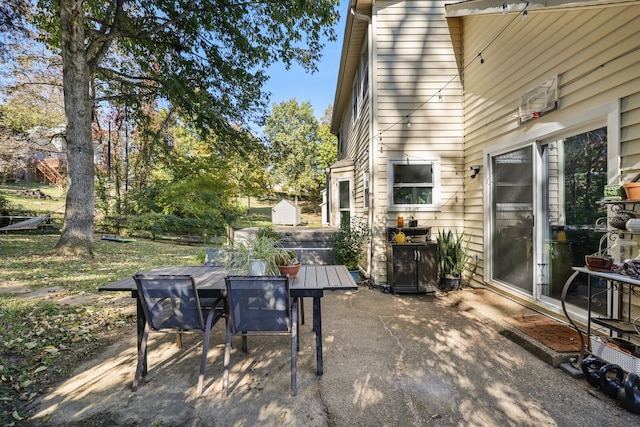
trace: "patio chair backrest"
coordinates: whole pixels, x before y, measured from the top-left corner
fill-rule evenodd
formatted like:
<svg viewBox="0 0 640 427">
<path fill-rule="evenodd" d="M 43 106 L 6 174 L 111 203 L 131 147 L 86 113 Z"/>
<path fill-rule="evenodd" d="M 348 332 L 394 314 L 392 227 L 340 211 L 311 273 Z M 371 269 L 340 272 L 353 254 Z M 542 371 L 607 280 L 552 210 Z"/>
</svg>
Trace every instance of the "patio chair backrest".
<svg viewBox="0 0 640 427">
<path fill-rule="evenodd" d="M 138 291 L 138 296 L 151 329 L 155 330 L 166 329 L 177 329 L 184 330 L 197 329 L 204 330 L 205 328 L 202 312 L 195 282 L 192 276 L 186 275 L 133 275 Z"/>
<path fill-rule="evenodd" d="M 227 257 L 223 249 L 215 248 L 207 248 L 205 252 L 205 265 L 210 266 L 224 266 L 226 263 L 226 259 Z"/>
<path fill-rule="evenodd" d="M 276 331 L 291 332 L 291 312 L 289 286 L 289 276 L 226 276 L 226 287 L 228 306 L 228 321 L 233 333 L 242 332 Z"/>
</svg>

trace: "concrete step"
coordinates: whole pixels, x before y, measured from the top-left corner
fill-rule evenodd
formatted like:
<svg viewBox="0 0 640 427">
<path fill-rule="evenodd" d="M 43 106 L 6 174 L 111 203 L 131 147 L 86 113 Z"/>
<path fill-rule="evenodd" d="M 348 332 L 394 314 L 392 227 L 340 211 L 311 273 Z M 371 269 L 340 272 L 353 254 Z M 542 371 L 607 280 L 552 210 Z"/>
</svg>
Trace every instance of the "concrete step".
<svg viewBox="0 0 640 427">
<path fill-rule="evenodd" d="M 333 255 L 331 252 L 331 248 L 321 247 L 307 247 L 303 245 L 290 245 L 284 244 L 284 248 L 295 250 L 298 254 L 298 258 L 303 264 L 310 265 L 327 265 L 333 263 Z"/>
<path fill-rule="evenodd" d="M 331 252 L 331 236 L 338 230 L 334 228 L 311 229 L 307 228 L 277 228 L 276 230 L 280 235 L 280 241 L 285 248 L 296 250 L 302 263 L 310 265 L 317 264 L 324 265 L 333 263 L 334 258 Z"/>
<path fill-rule="evenodd" d="M 331 236 L 338 230 L 334 228 L 311 229 L 295 228 L 297 229 L 281 228 L 274 229 L 280 234 L 281 241 L 283 244 L 290 243 L 296 243 L 298 244 L 303 243 L 316 246 L 317 247 L 326 247 L 330 245 Z"/>
<path fill-rule="evenodd" d="M 314 228 L 292 227 L 275 227 L 274 231 L 278 232 L 280 236 L 280 241 L 284 248 L 296 250 L 300 259 L 303 264 L 314 265 L 324 265 L 333 263 L 333 256 L 331 253 L 331 236 L 338 230 L 335 228 Z M 258 230 L 256 227 L 237 230 L 234 237 L 237 241 L 242 241 L 255 234 Z"/>
</svg>

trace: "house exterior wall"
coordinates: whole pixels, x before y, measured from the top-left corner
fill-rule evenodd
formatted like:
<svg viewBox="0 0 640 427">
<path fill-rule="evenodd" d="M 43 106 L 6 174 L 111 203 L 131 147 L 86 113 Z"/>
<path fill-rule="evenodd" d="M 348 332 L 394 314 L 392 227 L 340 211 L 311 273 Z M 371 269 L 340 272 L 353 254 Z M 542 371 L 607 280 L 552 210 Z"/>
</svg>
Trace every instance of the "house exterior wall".
<svg viewBox="0 0 640 427">
<path fill-rule="evenodd" d="M 342 91 L 337 89 L 331 130 L 340 135 L 341 148 L 339 159 L 353 159 L 352 171 L 340 167 L 338 176 L 353 176 L 354 214 L 369 217 L 372 230 L 369 273 L 376 285 L 386 283 L 386 228 L 396 224 L 397 216 L 417 218 L 419 226 L 432 226 L 432 236 L 441 228 L 463 229 L 470 239 L 469 250 L 475 274 L 466 276 L 473 282 L 484 285 L 486 193 L 489 177 L 486 173 L 487 151 L 497 146 L 508 145 L 549 129 L 561 130 L 593 115 L 593 111 L 618 103 L 619 115 L 609 126 L 610 141 L 620 141 L 610 150 L 609 182 L 628 181 L 640 171 L 640 50 L 636 49 L 640 26 L 638 6 L 628 2 L 611 5 L 591 4 L 532 8 L 525 21 L 515 12 L 525 6 L 523 2 L 509 2 L 510 13 L 454 13 L 446 17 L 445 1 L 385 1 L 351 0 L 350 5 L 357 13 L 368 15 L 370 33 L 348 21 L 343 56 L 352 60 L 368 51 L 369 70 L 369 94 L 358 108 L 358 119 L 352 120 L 351 92 L 344 92 L 359 76 L 360 66 L 341 67 Z M 437 161 L 440 169 L 439 202 L 435 209 L 403 210 L 390 206 L 389 162 L 393 159 Z M 559 109 L 523 125 L 511 116 L 518 110 L 519 95 L 554 75 L 558 75 Z M 559 189 L 560 176 L 550 176 L 550 203 L 561 206 L 563 194 Z M 370 209 L 365 209 L 363 172 L 370 177 Z M 469 167 L 480 164 L 480 174 L 472 179 Z M 551 163 L 561 161 L 550 156 Z M 331 225 L 336 225 L 334 213 Z"/>
<path fill-rule="evenodd" d="M 419 226 L 432 226 L 434 234 L 437 227 L 463 228 L 463 183 L 462 94 L 453 44 L 456 37 L 459 44 L 459 33 L 453 36 L 444 15 L 444 1 L 385 1 L 374 3 L 371 12 L 371 35 L 363 34 L 362 46 L 371 45 L 368 54 L 370 72 L 369 95 L 360 107 L 357 120 L 353 121 L 352 108 L 344 108 L 340 123 L 341 152 L 339 158 L 354 158 L 354 195 L 357 214 L 369 217 L 372 234 L 369 275 L 376 284 L 387 284 L 386 257 L 387 227 L 395 226 L 398 216 L 417 218 Z M 389 206 L 389 160 L 400 160 L 410 162 L 429 160 L 437 162 L 440 174 L 437 207 L 428 209 L 405 209 Z M 370 180 L 370 208 L 365 209 L 363 173 L 368 173 Z M 436 92 L 447 82 L 446 88 L 440 93 Z M 407 118 L 412 126 L 406 126 Z"/>
<path fill-rule="evenodd" d="M 498 146 L 516 144 L 538 135 L 543 136 L 579 123 L 595 111 L 609 105 L 619 104 L 619 116 L 609 123 L 609 183 L 630 181 L 640 170 L 640 51 L 637 46 L 640 35 L 640 4 L 626 3 L 609 7 L 559 8 L 548 10 L 530 9 L 525 21 L 515 14 L 481 14 L 462 17 L 464 69 L 464 147 L 465 165 L 478 164 L 486 166 L 487 150 Z M 465 231 L 473 235 L 472 255 L 478 255 L 480 262 L 474 280 L 483 284 L 483 249 L 485 217 L 482 210 L 487 198 L 486 190 L 489 177 L 481 172 L 480 179 L 465 181 Z M 558 76 L 559 109 L 522 125 L 512 116 L 518 109 L 520 95 L 554 75 Z M 494 40 L 501 29 L 506 29 Z"/>
</svg>

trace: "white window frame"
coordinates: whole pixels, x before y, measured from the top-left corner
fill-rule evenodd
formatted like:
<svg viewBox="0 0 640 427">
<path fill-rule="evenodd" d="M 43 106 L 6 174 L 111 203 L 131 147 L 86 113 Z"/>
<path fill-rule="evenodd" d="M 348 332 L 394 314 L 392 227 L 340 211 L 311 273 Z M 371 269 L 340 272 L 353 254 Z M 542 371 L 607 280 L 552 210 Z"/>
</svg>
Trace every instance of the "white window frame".
<svg viewBox="0 0 640 427">
<path fill-rule="evenodd" d="M 360 88 L 361 98 L 363 102 L 367 98 L 369 91 L 369 68 L 368 47 L 366 43 L 363 47 L 361 54 L 360 67 Z"/>
<path fill-rule="evenodd" d="M 335 190 L 336 198 L 336 204 L 335 204 L 338 217 L 337 218 L 337 222 L 338 228 L 341 224 L 342 218 L 342 212 L 349 212 L 349 217 L 353 218 L 355 210 L 354 203 L 354 181 L 352 177 L 337 178 L 335 184 L 336 192 Z M 349 202 L 349 206 L 345 208 L 340 204 L 341 198 L 341 183 L 347 182 L 349 189 L 348 198 Z"/>
<path fill-rule="evenodd" d="M 363 185 L 363 207 L 365 211 L 368 211 L 370 206 L 370 181 L 369 174 L 368 172 L 364 172 L 362 173 Z"/>
<path fill-rule="evenodd" d="M 388 211 L 402 211 L 406 210 L 419 211 L 435 211 L 440 210 L 440 182 L 441 168 L 439 159 L 421 159 L 421 160 L 405 158 L 391 158 L 388 162 L 388 171 L 387 175 L 388 191 Z M 433 183 L 427 183 L 432 189 L 432 204 L 395 204 L 393 199 L 394 187 L 394 164 L 409 165 L 432 165 L 433 168 L 432 173 Z"/>
<path fill-rule="evenodd" d="M 354 125 L 358 117 L 359 109 L 359 86 L 358 81 L 359 83 L 358 75 L 356 74 L 353 85 L 352 92 L 352 122 Z"/>
</svg>

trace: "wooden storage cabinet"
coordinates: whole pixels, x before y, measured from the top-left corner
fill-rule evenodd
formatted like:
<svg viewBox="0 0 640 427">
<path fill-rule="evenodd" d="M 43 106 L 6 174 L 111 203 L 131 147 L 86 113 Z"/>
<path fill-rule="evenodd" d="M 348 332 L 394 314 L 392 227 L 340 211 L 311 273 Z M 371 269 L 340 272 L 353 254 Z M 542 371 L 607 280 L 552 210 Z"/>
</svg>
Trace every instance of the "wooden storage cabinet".
<svg viewBox="0 0 640 427">
<path fill-rule="evenodd" d="M 399 244 L 389 243 L 387 250 L 387 278 L 390 286 L 393 293 L 417 293 L 434 292 L 438 289 L 437 286 L 436 243 L 431 242 L 416 244 Z"/>
</svg>

